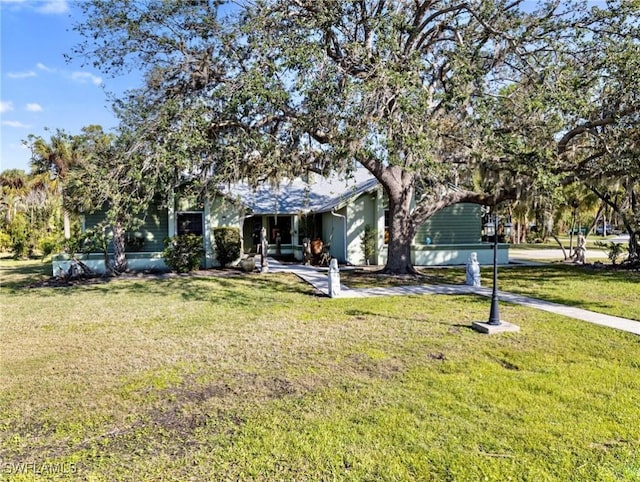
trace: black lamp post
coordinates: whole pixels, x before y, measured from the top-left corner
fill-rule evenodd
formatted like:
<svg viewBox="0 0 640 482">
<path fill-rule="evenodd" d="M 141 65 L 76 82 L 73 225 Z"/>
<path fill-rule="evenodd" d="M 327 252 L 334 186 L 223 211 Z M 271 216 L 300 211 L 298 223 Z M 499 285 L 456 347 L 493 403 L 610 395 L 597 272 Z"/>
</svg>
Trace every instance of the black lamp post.
<svg viewBox="0 0 640 482">
<path fill-rule="evenodd" d="M 497 245 L 498 241 L 497 228 L 498 216 L 494 213 L 489 215 L 489 219 L 485 226 L 487 239 L 491 239 L 493 236 L 493 285 L 491 301 L 491 306 L 488 324 L 494 326 L 501 325 L 498 297 L 497 292 L 498 268 L 497 267 Z"/>
<path fill-rule="evenodd" d="M 491 300 L 491 308 L 488 322 L 473 321 L 472 327 L 481 333 L 491 334 L 507 332 L 517 332 L 520 328 L 516 325 L 501 320 L 500 316 L 497 289 L 498 291 L 498 234 L 497 230 L 499 218 L 495 211 L 495 206 L 487 215 L 487 221 L 484 225 L 485 235 L 484 239 L 493 242 L 493 286 Z M 512 224 L 508 222 L 503 225 L 505 238 L 509 237 L 511 233 Z"/>
</svg>

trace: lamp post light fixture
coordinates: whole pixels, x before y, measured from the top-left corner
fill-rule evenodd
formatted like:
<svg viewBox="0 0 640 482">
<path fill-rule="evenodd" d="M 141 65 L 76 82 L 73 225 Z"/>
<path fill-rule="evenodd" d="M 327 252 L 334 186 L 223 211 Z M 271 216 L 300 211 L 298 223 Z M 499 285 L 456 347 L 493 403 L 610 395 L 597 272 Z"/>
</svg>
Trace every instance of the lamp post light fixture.
<svg viewBox="0 0 640 482">
<path fill-rule="evenodd" d="M 504 225 L 505 242 L 510 242 L 513 224 L 510 221 L 506 223 Z"/>
</svg>

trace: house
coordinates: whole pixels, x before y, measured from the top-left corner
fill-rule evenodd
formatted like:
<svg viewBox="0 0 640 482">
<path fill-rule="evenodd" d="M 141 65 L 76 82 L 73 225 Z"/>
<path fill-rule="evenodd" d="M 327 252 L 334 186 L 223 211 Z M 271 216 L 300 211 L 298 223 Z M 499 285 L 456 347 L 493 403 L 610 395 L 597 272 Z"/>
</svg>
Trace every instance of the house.
<svg viewBox="0 0 640 482">
<path fill-rule="evenodd" d="M 242 233 L 242 249 L 245 254 L 256 253 L 262 227 L 266 228 L 269 245 L 269 254 L 303 261 L 303 239 L 321 239 L 330 255 L 343 264 L 359 265 L 366 264 L 362 248 L 362 236 L 367 225 L 375 230 L 377 242 L 374 256 L 368 262 L 380 265 L 386 264 L 386 238 L 389 223 L 386 199 L 383 190 L 377 181 L 366 169 L 360 168 L 348 176 L 324 177 L 311 173 L 307 178 L 282 181 L 276 186 L 264 184 L 256 188 L 240 183 L 223 188 L 214 196 L 204 201 L 179 196 L 165 209 L 150 209 L 145 216 L 145 224 L 135 232 L 129 233 L 127 241 L 127 256 L 129 268 L 133 270 L 166 270 L 161 254 L 164 239 L 175 235 L 191 233 L 203 236 L 205 254 L 202 265 L 206 268 L 217 266 L 213 229 L 220 226 L 236 226 Z M 414 239 L 412 250 L 413 262 L 415 266 L 452 265 L 464 265 L 472 251 L 477 253 L 480 264 L 492 264 L 492 245 L 482 241 L 482 207 L 474 204 L 461 203 L 439 211 L 420 227 Z M 101 253 L 93 253 L 85 256 L 84 262 L 100 273 L 105 271 Z M 84 216 L 84 227 L 90 227 L 103 219 L 101 212 Z M 508 263 L 508 244 L 499 244 L 498 263 Z M 63 256 L 54 258 L 54 274 L 69 263 Z"/>
</svg>

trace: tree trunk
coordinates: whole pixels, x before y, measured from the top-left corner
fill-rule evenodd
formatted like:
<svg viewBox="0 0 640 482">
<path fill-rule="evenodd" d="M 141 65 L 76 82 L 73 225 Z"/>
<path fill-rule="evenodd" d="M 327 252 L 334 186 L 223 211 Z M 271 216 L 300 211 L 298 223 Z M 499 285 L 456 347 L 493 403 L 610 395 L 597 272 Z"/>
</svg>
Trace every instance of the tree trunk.
<svg viewBox="0 0 640 482">
<path fill-rule="evenodd" d="M 67 210 L 63 208 L 63 227 L 64 239 L 70 239 L 71 235 L 71 227 L 70 218 L 69 214 Z"/>
<path fill-rule="evenodd" d="M 565 261 L 570 258 L 569 257 L 560 239 L 552 232 L 550 234 L 551 236 L 556 242 L 560 247 L 560 248 L 562 251 L 564 258 Z"/>
<path fill-rule="evenodd" d="M 576 225 L 578 217 L 576 209 L 575 208 L 572 212 L 572 222 L 569 239 L 569 253 L 570 251 L 569 257 L 572 258 L 574 257 L 573 240 L 574 242 L 574 234 L 576 231 Z"/>
<path fill-rule="evenodd" d="M 638 236 L 634 231 L 630 236 L 628 248 L 628 260 L 633 263 L 640 262 L 640 244 L 638 241 Z"/>
<path fill-rule="evenodd" d="M 386 265 L 383 271 L 389 274 L 397 274 L 399 275 L 412 273 L 416 273 L 411 260 L 411 238 L 413 238 L 403 234 L 402 235 L 390 236 L 388 247 L 388 256 Z"/>
<path fill-rule="evenodd" d="M 440 197 L 433 196 L 429 202 L 424 198 L 420 203 L 413 207 L 416 179 L 415 174 L 398 166 L 386 166 L 369 159 L 359 159 L 360 163 L 368 169 L 377 179 L 385 190 L 389 201 L 389 227 L 387 262 L 383 272 L 391 274 L 416 274 L 411 257 L 413 240 L 417 231 L 418 227 L 438 211 L 452 205 L 462 202 L 469 202 L 486 205 L 494 205 L 504 200 L 515 198 L 515 190 L 503 190 L 496 194 L 491 195 L 462 190 L 454 191 Z"/>
<path fill-rule="evenodd" d="M 411 258 L 411 251 L 412 243 L 415 233 L 415 224 L 412 219 L 411 212 L 411 203 L 414 191 L 412 185 L 405 182 L 399 181 L 396 185 L 388 186 L 389 200 L 389 234 L 387 262 L 383 272 L 390 274 L 405 274 L 416 273 Z"/>
<path fill-rule="evenodd" d="M 113 270 L 114 274 L 118 275 L 126 271 L 127 267 L 127 263 L 125 251 L 125 230 L 121 221 L 117 221 L 112 224 L 114 256 Z"/>
<path fill-rule="evenodd" d="M 65 240 L 71 239 L 71 227 L 70 216 L 68 211 L 65 206 L 64 199 L 64 191 L 62 187 L 62 183 L 58 179 L 58 192 L 60 196 L 61 203 L 63 215 L 63 235 Z"/>
</svg>

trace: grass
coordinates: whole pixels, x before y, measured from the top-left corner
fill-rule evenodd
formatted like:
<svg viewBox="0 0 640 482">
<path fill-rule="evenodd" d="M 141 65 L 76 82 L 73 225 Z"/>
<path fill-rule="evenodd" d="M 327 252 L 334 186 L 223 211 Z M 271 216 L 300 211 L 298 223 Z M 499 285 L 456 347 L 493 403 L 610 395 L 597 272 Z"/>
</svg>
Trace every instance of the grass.
<svg viewBox="0 0 640 482">
<path fill-rule="evenodd" d="M 372 480 L 470 480 L 577 480 L 593 481 L 640 480 L 640 429 L 636 420 L 640 397 L 640 337 L 518 306 L 501 304 L 502 315 L 523 328 L 519 333 L 488 337 L 470 330 L 470 321 L 486 318 L 487 299 L 457 296 L 419 296 L 332 300 L 315 296 L 310 288 L 290 275 L 265 275 L 198 277 L 115 281 L 64 288 L 23 289 L 46 265 L 2 262 L 2 344 L 0 388 L 0 456 L 5 480 Z M 621 280 L 610 280 L 614 298 L 623 290 L 613 289 Z"/>
<path fill-rule="evenodd" d="M 553 263 L 537 266 L 503 267 L 499 269 L 498 283 L 499 289 L 614 316 L 618 316 L 640 321 L 640 272 L 634 271 L 596 268 L 570 264 Z M 368 270 L 343 271 L 340 281 L 352 288 L 359 288 L 371 286 L 393 286 L 419 284 L 465 284 L 465 267 L 423 269 L 418 276 L 393 277 Z M 481 267 L 482 285 L 492 286 L 492 267 Z"/>
</svg>

